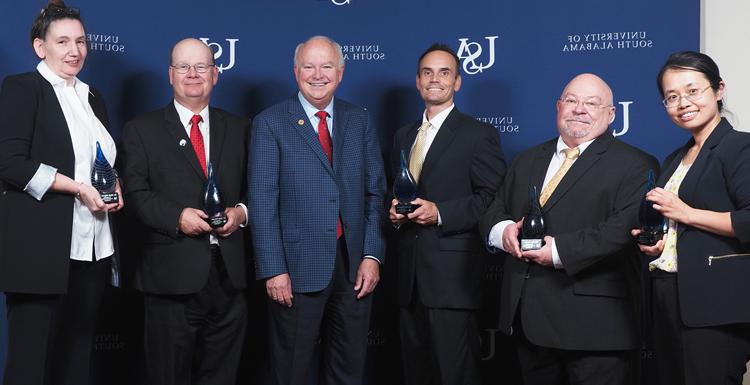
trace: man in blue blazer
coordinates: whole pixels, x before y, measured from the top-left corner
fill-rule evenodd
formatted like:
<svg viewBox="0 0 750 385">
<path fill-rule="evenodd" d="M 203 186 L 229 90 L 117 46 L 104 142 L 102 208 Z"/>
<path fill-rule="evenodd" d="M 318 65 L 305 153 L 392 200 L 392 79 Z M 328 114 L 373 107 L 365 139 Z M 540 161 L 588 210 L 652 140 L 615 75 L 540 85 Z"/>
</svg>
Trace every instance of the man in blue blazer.
<svg viewBox="0 0 750 385">
<path fill-rule="evenodd" d="M 254 120 L 249 149 L 249 189 L 250 223 L 255 253 L 256 278 L 265 281 L 269 302 L 272 369 L 279 384 L 304 384 L 309 382 L 315 345 L 322 333 L 320 375 L 321 383 L 355 385 L 362 382 L 371 304 L 371 293 L 379 281 L 379 264 L 383 262 L 385 245 L 382 232 L 385 179 L 377 136 L 366 110 L 334 97 L 334 93 L 343 76 L 344 62 L 340 45 L 326 37 L 316 36 L 297 46 L 294 61 L 294 71 L 299 89 L 298 94 L 260 113 Z"/>
</svg>

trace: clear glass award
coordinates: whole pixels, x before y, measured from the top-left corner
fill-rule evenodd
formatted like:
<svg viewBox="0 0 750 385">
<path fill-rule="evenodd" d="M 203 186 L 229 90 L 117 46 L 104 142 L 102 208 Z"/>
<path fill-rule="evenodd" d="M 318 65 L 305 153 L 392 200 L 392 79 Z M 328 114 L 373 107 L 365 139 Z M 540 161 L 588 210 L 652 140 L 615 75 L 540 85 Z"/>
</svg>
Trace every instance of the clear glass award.
<svg viewBox="0 0 750 385">
<path fill-rule="evenodd" d="M 119 201 L 119 195 L 115 191 L 117 175 L 105 157 L 101 149 L 100 143 L 97 140 L 96 145 L 96 156 L 91 173 L 91 185 L 98 190 L 103 201 L 107 204 L 118 203 Z"/>
<path fill-rule="evenodd" d="M 212 164 L 209 162 L 207 166 L 207 181 L 204 189 L 203 196 L 204 211 L 208 216 L 207 221 L 211 227 L 216 228 L 224 226 L 228 221 L 225 211 L 225 207 L 221 198 L 218 185 L 214 176 Z"/>
<path fill-rule="evenodd" d="M 529 185 L 529 209 L 523 221 L 521 230 L 520 245 L 522 250 L 536 250 L 542 248 L 544 244 L 543 238 L 546 234 L 546 230 L 543 217 L 537 187 Z"/>
<path fill-rule="evenodd" d="M 647 176 L 647 183 L 643 197 L 640 204 L 638 217 L 640 232 L 636 239 L 637 243 L 642 245 L 651 246 L 655 245 L 661 239 L 668 229 L 668 222 L 659 211 L 653 208 L 653 202 L 647 200 L 646 195 L 649 191 L 655 188 L 655 180 L 653 170 L 649 169 Z"/>
<path fill-rule="evenodd" d="M 413 212 L 418 206 L 410 203 L 417 198 L 417 186 L 412 175 L 409 171 L 408 165 L 404 151 L 401 149 L 400 156 L 400 168 L 399 172 L 396 176 L 393 185 L 393 193 L 395 198 L 398 202 L 395 209 L 398 214 L 407 214 Z"/>
</svg>

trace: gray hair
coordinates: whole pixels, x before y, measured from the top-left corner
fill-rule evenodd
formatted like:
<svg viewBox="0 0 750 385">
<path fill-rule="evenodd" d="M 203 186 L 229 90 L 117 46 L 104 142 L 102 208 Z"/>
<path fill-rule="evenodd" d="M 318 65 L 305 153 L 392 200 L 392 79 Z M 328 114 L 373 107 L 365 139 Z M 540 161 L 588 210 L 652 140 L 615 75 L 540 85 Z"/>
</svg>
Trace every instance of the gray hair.
<svg viewBox="0 0 750 385">
<path fill-rule="evenodd" d="M 296 67 L 298 64 L 299 53 L 304 45 L 314 40 L 322 40 L 327 42 L 333 47 L 337 54 L 339 59 L 338 62 L 340 68 L 343 68 L 345 63 L 342 49 L 341 45 L 332 39 L 326 36 L 320 35 L 315 36 L 311 37 L 305 41 L 298 44 L 295 49 L 294 54 L 294 66 Z"/>
</svg>

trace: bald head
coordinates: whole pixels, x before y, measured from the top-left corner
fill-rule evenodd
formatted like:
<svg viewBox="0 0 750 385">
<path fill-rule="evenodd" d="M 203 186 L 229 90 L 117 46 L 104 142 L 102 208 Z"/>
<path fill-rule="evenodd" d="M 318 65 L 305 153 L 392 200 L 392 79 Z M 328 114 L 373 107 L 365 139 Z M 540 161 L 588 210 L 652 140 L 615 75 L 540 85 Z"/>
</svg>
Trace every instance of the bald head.
<svg viewBox="0 0 750 385">
<path fill-rule="evenodd" d="M 170 61 L 171 65 L 176 64 L 175 59 L 175 54 L 180 52 L 184 50 L 193 51 L 204 54 L 204 60 L 209 60 L 204 62 L 208 64 L 214 64 L 213 52 L 205 43 L 197 39 L 193 38 L 185 38 L 174 45 L 171 51 L 170 57 Z"/>
<path fill-rule="evenodd" d="M 557 104 L 557 120 L 558 130 L 565 143 L 570 147 L 574 147 L 582 143 L 596 138 L 606 132 L 608 126 L 614 119 L 615 109 L 613 105 L 613 94 L 611 89 L 604 80 L 593 74 L 585 73 L 576 76 L 566 85 Z"/>
</svg>

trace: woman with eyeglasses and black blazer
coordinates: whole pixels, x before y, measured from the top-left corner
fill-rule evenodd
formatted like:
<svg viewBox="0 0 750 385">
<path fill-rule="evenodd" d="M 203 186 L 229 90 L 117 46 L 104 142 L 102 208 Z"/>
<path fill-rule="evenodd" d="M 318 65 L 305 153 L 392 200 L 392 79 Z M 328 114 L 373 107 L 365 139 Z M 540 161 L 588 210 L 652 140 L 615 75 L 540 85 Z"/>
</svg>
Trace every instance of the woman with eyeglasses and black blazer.
<svg viewBox="0 0 750 385">
<path fill-rule="evenodd" d="M 3 385 L 89 384 L 91 350 L 98 310 L 105 286 L 111 258 L 115 250 L 109 215 L 123 207 L 122 193 L 118 202 L 106 204 L 92 184 L 90 176 L 98 144 L 109 163 L 115 162 L 116 151 L 115 144 L 107 129 L 108 121 L 101 95 L 76 77 L 83 66 L 87 53 L 86 35 L 78 10 L 68 7 L 60 0 L 51 0 L 32 23 L 31 42 L 36 55 L 41 59 L 35 71 L 6 77 L 0 89 L 0 223 L 0 289 L 6 296 L 8 327 L 8 348 Z M 114 191 L 121 192 L 117 181 Z"/>
<path fill-rule="evenodd" d="M 656 356 L 657 374 L 662 385 L 700 385 L 741 384 L 746 362 L 750 356 L 750 134 L 736 131 L 722 115 L 725 86 L 715 62 L 709 56 L 696 52 L 679 52 L 671 55 L 658 74 L 657 85 L 670 120 L 691 135 L 689 141 L 666 158 L 656 187 L 645 196 L 669 222 L 668 233 L 654 246 L 640 246 L 641 251 L 654 258 L 649 263 L 652 335 Z"/>
</svg>

